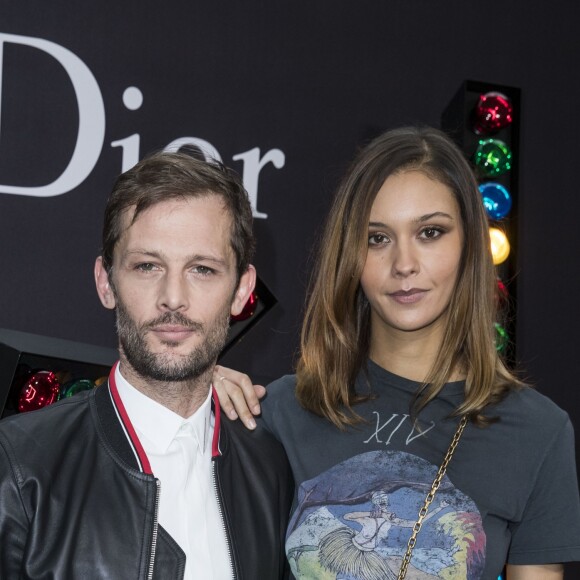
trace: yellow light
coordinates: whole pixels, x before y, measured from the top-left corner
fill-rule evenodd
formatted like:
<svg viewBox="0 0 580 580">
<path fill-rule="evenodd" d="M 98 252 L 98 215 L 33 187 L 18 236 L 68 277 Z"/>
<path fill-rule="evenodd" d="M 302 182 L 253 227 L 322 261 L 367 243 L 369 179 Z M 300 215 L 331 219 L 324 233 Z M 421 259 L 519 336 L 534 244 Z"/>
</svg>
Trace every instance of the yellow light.
<svg viewBox="0 0 580 580">
<path fill-rule="evenodd" d="M 496 228 L 491 227 L 489 231 L 491 243 L 491 249 L 494 265 L 498 265 L 504 262 L 508 258 L 510 251 L 510 244 L 504 232 Z"/>
</svg>

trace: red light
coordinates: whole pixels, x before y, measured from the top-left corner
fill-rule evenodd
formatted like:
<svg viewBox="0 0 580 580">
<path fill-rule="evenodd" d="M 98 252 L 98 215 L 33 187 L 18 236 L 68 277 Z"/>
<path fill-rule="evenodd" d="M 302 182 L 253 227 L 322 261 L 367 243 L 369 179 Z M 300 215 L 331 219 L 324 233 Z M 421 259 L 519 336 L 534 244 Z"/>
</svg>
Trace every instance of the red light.
<svg viewBox="0 0 580 580">
<path fill-rule="evenodd" d="M 246 320 L 252 316 L 255 312 L 257 305 L 258 301 L 258 297 L 255 292 L 252 292 L 241 312 L 237 315 L 232 315 L 230 319 L 232 323 L 241 321 Z"/>
<path fill-rule="evenodd" d="M 512 123 L 513 108 L 510 99 L 501 93 L 497 92 L 489 92 L 480 96 L 475 110 L 474 131 L 477 134 L 481 134 L 485 135 L 494 133 L 507 126 Z"/>
<path fill-rule="evenodd" d="M 41 370 L 35 372 L 24 384 L 22 388 L 18 403 L 18 411 L 25 412 L 39 409 L 57 401 L 59 396 L 60 384 L 53 372 L 49 371 Z"/>
<path fill-rule="evenodd" d="M 508 301 L 509 297 L 509 292 L 505 284 L 499 278 L 497 281 L 497 285 L 498 293 L 497 291 L 498 306 L 500 309 L 504 307 Z"/>
</svg>

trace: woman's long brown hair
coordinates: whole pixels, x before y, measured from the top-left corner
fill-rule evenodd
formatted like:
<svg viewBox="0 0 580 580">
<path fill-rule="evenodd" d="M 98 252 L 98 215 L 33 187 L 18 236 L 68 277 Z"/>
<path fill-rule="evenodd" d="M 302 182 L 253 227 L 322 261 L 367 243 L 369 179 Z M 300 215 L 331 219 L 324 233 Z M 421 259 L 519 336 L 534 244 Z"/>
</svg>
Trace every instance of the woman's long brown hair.
<svg viewBox="0 0 580 580">
<path fill-rule="evenodd" d="M 521 384 L 505 367 L 495 348 L 496 277 L 490 251 L 488 223 L 473 172 L 461 152 L 445 134 L 433 128 L 406 127 L 387 132 L 361 150 L 338 188 L 319 247 L 302 329 L 300 357 L 297 366 L 297 397 L 302 406 L 343 428 L 360 420 L 353 406 L 367 398 L 356 392 L 354 382 L 368 360 L 370 329 L 369 304 L 360 287 L 360 280 L 367 254 L 370 211 L 378 191 L 390 175 L 409 170 L 419 171 L 444 184 L 453 192 L 459 206 L 464 236 L 464 243 L 457 281 L 448 309 L 447 323 L 436 361 L 415 400 L 412 411 L 414 416 L 436 397 L 456 369 L 464 369 L 466 376 L 465 400 L 454 412 L 458 415 L 468 414 L 474 422 L 484 426 L 489 420 L 482 413 L 486 406 L 500 400 L 510 388 L 515 388 Z"/>
</svg>

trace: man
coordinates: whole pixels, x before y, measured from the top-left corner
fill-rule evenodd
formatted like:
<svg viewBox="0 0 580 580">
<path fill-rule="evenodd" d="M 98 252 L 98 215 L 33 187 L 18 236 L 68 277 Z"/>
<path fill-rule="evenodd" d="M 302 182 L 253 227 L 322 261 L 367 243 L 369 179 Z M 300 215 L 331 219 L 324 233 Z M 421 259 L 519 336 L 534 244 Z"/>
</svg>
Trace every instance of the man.
<svg viewBox="0 0 580 580">
<path fill-rule="evenodd" d="M 106 207 L 102 254 L 95 263 L 96 290 L 104 307 L 116 310 L 120 361 L 111 372 L 108 384 L 44 409 L 4 420 L 0 425 L 0 579 L 202 579 L 274 579 L 285 575 L 284 536 L 292 494 L 291 475 L 281 446 L 265 431 L 248 432 L 237 424 L 220 420 L 219 403 L 212 398 L 211 377 L 218 356 L 225 343 L 230 315 L 239 314 L 255 285 L 255 271 L 250 262 L 253 246 L 251 206 L 239 178 L 227 168 L 178 153 L 159 153 L 146 159 L 119 177 Z"/>
</svg>

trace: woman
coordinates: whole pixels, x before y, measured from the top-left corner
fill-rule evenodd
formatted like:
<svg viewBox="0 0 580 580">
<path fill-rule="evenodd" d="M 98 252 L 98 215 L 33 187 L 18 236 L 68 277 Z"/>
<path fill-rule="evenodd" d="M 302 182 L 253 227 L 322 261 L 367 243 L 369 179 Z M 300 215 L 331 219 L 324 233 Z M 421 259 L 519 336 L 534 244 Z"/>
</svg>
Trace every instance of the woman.
<svg viewBox="0 0 580 580">
<path fill-rule="evenodd" d="M 502 363 L 494 343 L 497 284 L 489 248 L 488 225 L 474 175 L 459 149 L 442 133 L 433 129 L 401 128 L 380 136 L 360 152 L 339 188 L 324 232 L 306 311 L 296 375 L 283 377 L 269 386 L 262 408 L 262 422 L 284 445 L 297 481 L 297 496 L 285 546 L 295 577 L 377 580 L 391 578 L 497 578 L 507 561 L 508 579 L 547 580 L 563 578 L 561 562 L 580 559 L 580 511 L 574 461 L 572 426 L 566 414 L 548 399 L 520 383 Z M 242 394 L 255 412 L 258 403 L 247 377 L 218 366 L 215 383 L 227 415 L 235 415 L 229 397 L 236 402 L 239 415 L 248 418 Z M 388 508 L 377 506 L 378 498 L 388 498 Z"/>
</svg>

